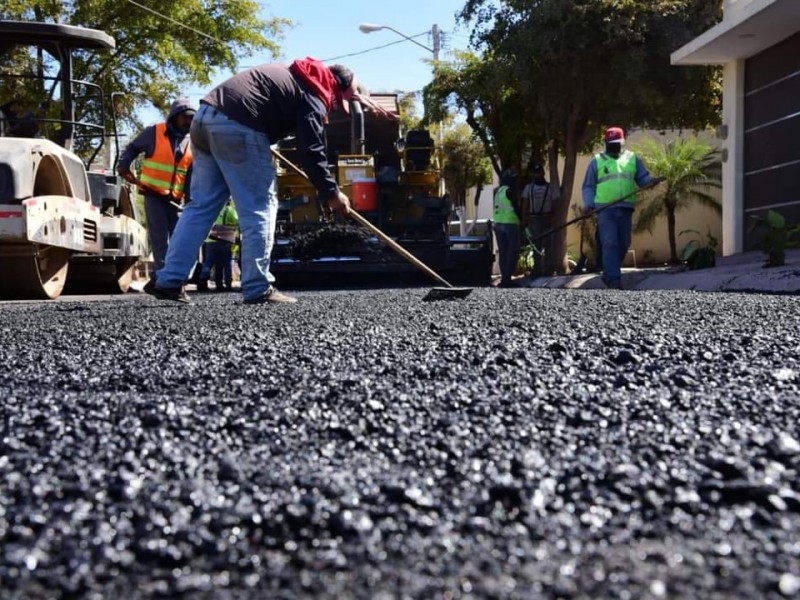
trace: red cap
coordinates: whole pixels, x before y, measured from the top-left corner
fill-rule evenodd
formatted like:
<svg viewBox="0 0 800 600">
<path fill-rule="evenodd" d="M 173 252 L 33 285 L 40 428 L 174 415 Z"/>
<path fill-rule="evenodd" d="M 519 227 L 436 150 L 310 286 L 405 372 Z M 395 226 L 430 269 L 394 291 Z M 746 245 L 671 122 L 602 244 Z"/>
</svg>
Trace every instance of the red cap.
<svg viewBox="0 0 800 600">
<path fill-rule="evenodd" d="M 616 127 L 611 127 L 606 130 L 605 135 L 605 143 L 613 143 L 615 142 L 624 143 L 625 139 L 624 132 L 622 128 Z"/>
</svg>

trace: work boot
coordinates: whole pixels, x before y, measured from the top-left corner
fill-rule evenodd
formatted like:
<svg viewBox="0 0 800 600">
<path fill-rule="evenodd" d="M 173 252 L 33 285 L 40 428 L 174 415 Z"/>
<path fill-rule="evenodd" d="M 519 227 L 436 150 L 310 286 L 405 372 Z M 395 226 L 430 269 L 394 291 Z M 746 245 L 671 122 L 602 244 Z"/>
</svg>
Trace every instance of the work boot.
<svg viewBox="0 0 800 600">
<path fill-rule="evenodd" d="M 143 286 L 143 291 L 148 294 L 153 295 L 154 295 L 156 280 L 155 282 L 155 278 L 150 278 L 147 283 Z"/>
<path fill-rule="evenodd" d="M 184 286 L 176 288 L 161 288 L 156 285 L 153 294 L 156 298 L 162 300 L 168 300 L 181 303 L 190 304 L 191 300 L 185 290 Z"/>
<path fill-rule="evenodd" d="M 202 280 L 202 279 L 198 281 L 197 286 L 197 291 L 200 292 L 208 292 L 209 290 L 208 280 Z"/>
<path fill-rule="evenodd" d="M 265 294 L 257 298 L 244 300 L 244 304 L 253 305 L 257 305 L 273 303 L 285 303 L 289 304 L 297 302 L 297 299 L 279 291 L 272 285 Z"/>
</svg>

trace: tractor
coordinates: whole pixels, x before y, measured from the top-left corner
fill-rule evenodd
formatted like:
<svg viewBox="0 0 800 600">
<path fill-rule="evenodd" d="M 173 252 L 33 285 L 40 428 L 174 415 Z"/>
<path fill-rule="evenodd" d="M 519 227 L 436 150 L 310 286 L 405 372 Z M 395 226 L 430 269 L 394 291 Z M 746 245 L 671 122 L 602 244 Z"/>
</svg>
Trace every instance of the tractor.
<svg viewBox="0 0 800 600">
<path fill-rule="evenodd" d="M 148 253 L 147 236 L 129 185 L 116 175 L 108 163 L 104 168 L 92 168 L 106 143 L 106 96 L 100 86 L 73 78 L 73 59 L 77 52 L 92 53 L 114 49 L 114 39 L 102 31 L 62 24 L 0 20 L 0 282 L 0 299 L 54 299 L 64 291 L 122 293 L 130 288 L 137 261 Z"/>
</svg>

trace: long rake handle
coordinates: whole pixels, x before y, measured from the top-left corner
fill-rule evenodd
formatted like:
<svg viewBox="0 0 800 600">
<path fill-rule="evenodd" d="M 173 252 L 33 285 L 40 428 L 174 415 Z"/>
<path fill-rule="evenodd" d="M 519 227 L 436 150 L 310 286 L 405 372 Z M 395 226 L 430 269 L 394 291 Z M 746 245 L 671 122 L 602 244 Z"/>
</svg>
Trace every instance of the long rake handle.
<svg viewBox="0 0 800 600">
<path fill-rule="evenodd" d="M 455 287 L 443 278 L 395 241 L 357 212 L 352 207 L 348 214 L 348 216 L 373 233 L 392 249 L 418 268 L 423 271 L 446 287 L 451 288 Z M 286 158 L 277 150 L 273 148 L 272 153 L 307 180 L 310 181 L 309 177 L 301 168 L 290 161 Z"/>
<path fill-rule="evenodd" d="M 405 258 L 415 266 L 426 273 L 446 287 L 450 288 L 454 287 L 452 285 L 399 244 L 387 235 L 355 210 L 351 209 L 348 216 L 369 230 L 396 252 Z"/>
<path fill-rule="evenodd" d="M 549 230 L 544 233 L 539 235 L 534 238 L 530 238 L 529 242 L 536 242 L 561 230 L 575 223 L 586 220 L 605 210 L 623 202 L 643 191 L 653 188 L 661 182 L 657 180 L 655 183 L 642 187 L 627 195 L 592 211 L 572 219 L 560 226 Z"/>
</svg>

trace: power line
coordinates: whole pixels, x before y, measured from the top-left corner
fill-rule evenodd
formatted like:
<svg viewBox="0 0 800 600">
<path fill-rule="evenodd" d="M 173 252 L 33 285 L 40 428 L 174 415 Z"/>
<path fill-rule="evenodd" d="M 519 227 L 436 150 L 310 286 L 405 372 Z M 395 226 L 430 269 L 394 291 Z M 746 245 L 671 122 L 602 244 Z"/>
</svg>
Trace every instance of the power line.
<svg viewBox="0 0 800 600">
<path fill-rule="evenodd" d="M 396 41 L 392 42 L 379 46 L 374 47 L 361 51 L 343 55 L 338 56 L 330 58 L 322 59 L 322 62 L 326 62 L 359 55 L 365 54 L 370 52 L 388 47 L 405 42 L 407 39 L 401 39 Z M 413 36 L 407 36 L 410 38 L 415 38 L 430 34 L 427 31 Z"/>
<path fill-rule="evenodd" d="M 128 0 L 126 1 L 159 17 L 167 20 L 183 28 L 191 31 L 218 43 L 224 46 L 227 43 L 210 35 L 204 32 L 189 26 L 176 20 L 153 9 L 139 3 L 134 0 Z"/>
<path fill-rule="evenodd" d="M 191 27 L 134 0 L 126 0 L 127 2 L 170 22 L 182 28 L 186 29 L 222 45 L 227 43 L 223 41 L 195 28 Z M 407 36 L 407 39 L 403 39 L 366 49 L 361 51 L 324 59 L 320 62 L 326 62 L 361 55 L 402 43 L 411 39 L 429 35 L 429 31 L 411 36 Z"/>
</svg>

